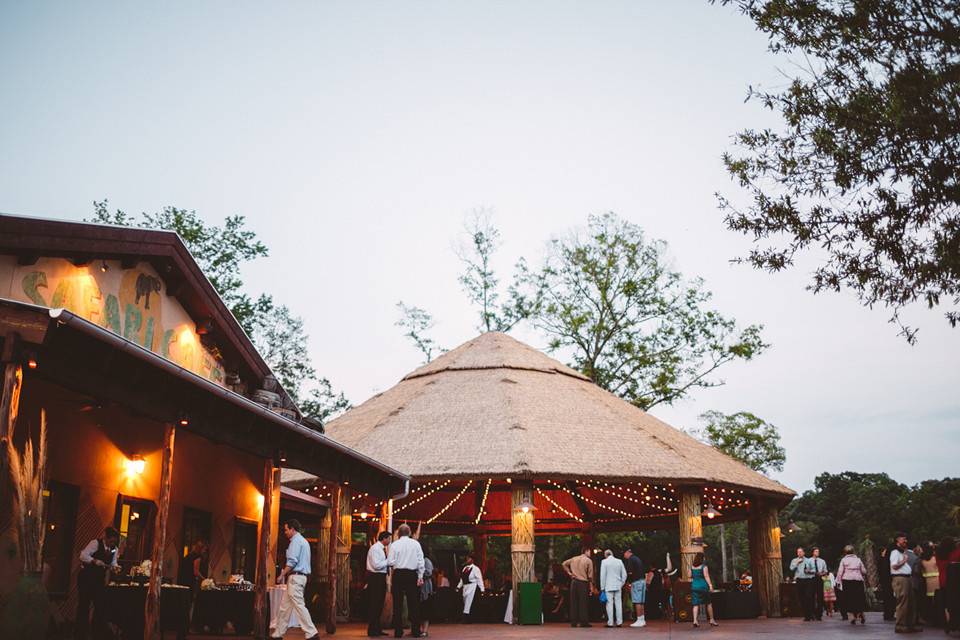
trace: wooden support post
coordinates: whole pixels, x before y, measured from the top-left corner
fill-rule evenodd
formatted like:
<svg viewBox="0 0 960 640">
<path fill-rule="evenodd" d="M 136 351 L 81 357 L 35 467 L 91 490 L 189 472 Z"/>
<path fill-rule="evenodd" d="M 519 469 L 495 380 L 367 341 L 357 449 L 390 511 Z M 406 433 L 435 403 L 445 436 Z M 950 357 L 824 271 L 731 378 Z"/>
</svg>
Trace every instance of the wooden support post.
<svg viewBox="0 0 960 640">
<path fill-rule="evenodd" d="M 534 497 L 534 487 L 532 481 L 513 480 L 511 494 L 511 546 L 513 601 L 513 617 L 515 622 L 518 618 L 519 610 L 519 598 L 518 583 L 523 582 L 535 582 L 534 564 L 535 548 L 535 526 L 534 513 L 532 509 L 524 512 L 519 505 L 525 504 L 532 505 Z"/>
<path fill-rule="evenodd" d="M 474 534 L 472 538 L 473 546 L 474 561 L 484 575 L 486 575 L 487 567 L 487 557 L 488 535 L 482 529 Z"/>
<path fill-rule="evenodd" d="M 319 602 L 318 609 L 322 614 L 322 618 L 314 622 L 325 622 L 330 610 L 329 604 L 331 599 L 330 584 L 330 556 L 329 552 L 332 520 L 332 506 L 327 508 L 320 522 L 317 545 L 314 554 L 314 572 L 318 586 L 318 592 Z"/>
<path fill-rule="evenodd" d="M 679 510 L 680 560 L 680 580 L 686 581 L 692 569 L 692 561 L 697 552 L 703 552 L 703 546 L 691 543 L 696 538 L 702 538 L 701 495 L 699 488 L 685 487 L 680 490 Z"/>
<path fill-rule="evenodd" d="M 5 444 L 7 440 L 12 439 L 15 425 L 18 416 L 20 395 L 22 387 L 22 368 L 20 364 L 15 362 L 6 362 L 3 367 L 3 381 L 2 396 L 0 396 L 0 425 L 2 431 L 0 435 L 0 443 Z"/>
<path fill-rule="evenodd" d="M 335 634 L 337 629 L 337 584 L 338 580 L 337 563 L 337 551 L 340 525 L 341 521 L 341 494 L 344 488 L 339 485 L 334 485 L 330 496 L 331 524 L 328 553 L 329 583 L 330 597 L 326 623 L 326 632 L 331 635 Z"/>
<path fill-rule="evenodd" d="M 174 425 L 166 424 L 165 430 L 160 481 L 159 509 L 156 517 L 153 544 L 151 554 L 151 572 L 144 613 L 144 640 L 152 640 L 159 635 L 160 598 L 162 571 L 171 493 L 175 437 L 176 430 Z"/>
<path fill-rule="evenodd" d="M 257 639 L 269 637 L 270 610 L 268 595 L 268 573 L 270 565 L 272 530 L 273 497 L 277 473 L 271 458 L 265 461 L 262 491 L 263 495 L 263 505 L 260 528 L 260 541 L 257 559 L 254 612 L 254 634 Z"/>
<path fill-rule="evenodd" d="M 781 617 L 780 585 L 783 580 L 783 572 L 778 515 L 776 507 L 761 500 L 756 500 L 751 503 L 748 521 L 748 534 L 753 582 L 753 589 L 757 592 L 762 616 L 773 617 Z"/>
<path fill-rule="evenodd" d="M 337 622 L 349 622 L 350 608 L 349 598 L 351 581 L 350 554 L 352 543 L 352 525 L 353 515 L 351 493 L 348 487 L 342 487 L 339 496 L 339 512 L 340 520 L 337 532 L 336 563 L 336 571 L 337 575 L 336 588 Z"/>
</svg>

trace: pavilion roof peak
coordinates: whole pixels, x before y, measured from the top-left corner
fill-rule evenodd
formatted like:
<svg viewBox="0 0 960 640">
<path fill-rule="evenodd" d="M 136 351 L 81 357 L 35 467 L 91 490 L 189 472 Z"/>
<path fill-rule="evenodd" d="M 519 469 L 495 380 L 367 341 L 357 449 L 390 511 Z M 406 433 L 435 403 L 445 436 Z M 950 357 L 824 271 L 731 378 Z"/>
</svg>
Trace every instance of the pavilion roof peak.
<svg viewBox="0 0 960 640">
<path fill-rule="evenodd" d="M 461 371 L 499 369 L 530 371 L 565 375 L 584 380 L 590 380 L 587 376 L 502 332 L 486 332 L 448 352 L 405 376 L 403 381 L 449 371 Z"/>
</svg>

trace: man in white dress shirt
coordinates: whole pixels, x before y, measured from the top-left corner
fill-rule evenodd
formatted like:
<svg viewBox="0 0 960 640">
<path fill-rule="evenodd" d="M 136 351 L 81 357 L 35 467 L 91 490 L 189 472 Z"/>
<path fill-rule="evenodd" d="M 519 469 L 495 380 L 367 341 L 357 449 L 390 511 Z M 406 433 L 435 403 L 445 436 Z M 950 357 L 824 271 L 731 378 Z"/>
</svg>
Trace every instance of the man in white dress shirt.
<svg viewBox="0 0 960 640">
<path fill-rule="evenodd" d="M 911 577 L 912 572 L 907 551 L 907 536 L 903 533 L 898 533 L 895 538 L 896 548 L 890 552 L 889 559 L 893 593 L 896 599 L 895 620 L 895 633 L 912 633 L 919 630 L 914 624 L 914 611 L 915 605 Z"/>
<path fill-rule="evenodd" d="M 381 626 L 381 618 L 385 599 L 388 565 L 387 551 L 391 537 L 391 532 L 383 531 L 378 534 L 378 541 L 373 544 L 368 551 L 366 567 L 366 579 L 368 602 L 368 622 L 367 637 L 373 637 L 387 636 Z"/>
<path fill-rule="evenodd" d="M 606 604 L 607 620 L 607 627 L 622 626 L 623 620 L 622 600 L 621 593 L 627 579 L 626 569 L 623 562 L 614 556 L 612 550 L 604 550 L 604 558 L 600 566 L 600 589 L 605 592 L 607 600 Z"/>
<path fill-rule="evenodd" d="M 393 570 L 391 591 L 393 599 L 393 625 L 396 639 L 403 637 L 403 624 L 402 620 L 403 598 L 406 598 L 408 613 L 411 625 L 411 636 L 415 638 L 422 637 L 420 631 L 420 613 L 419 588 L 423 583 L 423 576 L 425 568 L 424 556 L 420 543 L 411 537 L 411 529 L 406 523 L 398 527 L 399 538 L 389 545 L 388 566 Z"/>
</svg>

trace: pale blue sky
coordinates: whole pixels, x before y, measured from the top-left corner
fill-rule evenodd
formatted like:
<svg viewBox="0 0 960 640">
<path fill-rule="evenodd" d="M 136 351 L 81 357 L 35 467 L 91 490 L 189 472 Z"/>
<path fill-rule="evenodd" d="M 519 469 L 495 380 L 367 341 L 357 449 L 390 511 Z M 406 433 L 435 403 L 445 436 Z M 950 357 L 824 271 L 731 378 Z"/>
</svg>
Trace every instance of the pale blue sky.
<svg viewBox="0 0 960 640">
<path fill-rule="evenodd" d="M 491 206 L 504 236 L 503 274 L 520 254 L 537 261 L 549 237 L 584 223 L 587 214 L 613 210 L 669 243 L 677 269 L 706 278 L 718 308 L 746 323 L 763 323 L 772 348 L 757 361 L 724 370 L 727 385 L 653 413 L 680 427 L 693 427 L 700 412 L 750 410 L 779 426 L 789 455 L 786 470 L 776 477 L 802 491 L 819 471 L 885 471 L 904 483 L 955 474 L 960 453 L 959 337 L 935 312 L 910 312 L 922 328 L 919 346 L 910 348 L 896 334 L 884 310 L 865 310 L 849 294 L 814 297 L 803 290 L 812 260 L 792 273 L 771 277 L 728 262 L 748 244 L 724 229 L 713 193 L 739 196 L 718 159 L 739 127 L 777 123 L 754 103 L 743 104 L 747 85 L 780 86 L 784 81 L 760 34 L 735 11 L 702 1 L 448 2 L 114 2 L 0 2 L 0 211 L 75 219 L 90 215 L 92 200 L 106 197 L 125 211 L 155 210 L 167 204 L 196 209 L 211 221 L 239 212 L 273 252 L 244 272 L 252 292 L 267 290 L 306 318 L 314 361 L 355 403 L 393 384 L 420 360 L 393 325 L 397 300 L 426 307 L 438 317 L 437 337 L 449 348 L 473 337 L 475 319 L 455 281 L 459 265 L 452 251 L 466 211 Z M 516 334 L 541 348 L 546 341 L 531 331 Z"/>
</svg>

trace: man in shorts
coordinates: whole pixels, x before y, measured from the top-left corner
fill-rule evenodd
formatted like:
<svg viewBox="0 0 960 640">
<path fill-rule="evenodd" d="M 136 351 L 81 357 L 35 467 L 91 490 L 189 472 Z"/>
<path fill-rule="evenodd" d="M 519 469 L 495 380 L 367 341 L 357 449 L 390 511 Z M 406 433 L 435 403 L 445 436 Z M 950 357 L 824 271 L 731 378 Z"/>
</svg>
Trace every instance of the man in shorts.
<svg viewBox="0 0 960 640">
<path fill-rule="evenodd" d="M 644 608 L 646 593 L 646 576 L 643 564 L 639 557 L 634 554 L 630 548 L 624 552 L 624 560 L 627 572 L 627 580 L 630 585 L 630 597 L 635 609 L 636 617 L 636 621 L 629 626 L 638 628 L 646 626 Z"/>
</svg>

